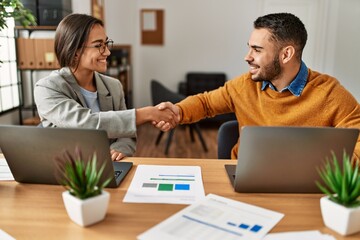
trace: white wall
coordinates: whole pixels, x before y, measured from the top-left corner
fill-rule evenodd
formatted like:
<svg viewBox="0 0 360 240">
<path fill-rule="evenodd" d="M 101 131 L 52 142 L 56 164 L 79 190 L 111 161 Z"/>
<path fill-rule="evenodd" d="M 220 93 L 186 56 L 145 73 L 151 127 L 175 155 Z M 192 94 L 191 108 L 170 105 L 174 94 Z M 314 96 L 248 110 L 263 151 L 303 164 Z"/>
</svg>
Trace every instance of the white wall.
<svg viewBox="0 0 360 240">
<path fill-rule="evenodd" d="M 230 79 L 245 71 L 246 65 L 243 59 L 247 49 L 246 45 L 247 41 L 247 37 L 251 31 L 251 24 L 260 11 L 259 1 L 222 0 L 224 1 L 212 0 L 153 1 L 139 1 L 137 16 L 142 8 L 162 8 L 165 12 L 165 42 L 164 46 L 153 46 L 139 45 L 140 40 L 139 29 L 137 32 L 137 40 L 136 44 L 138 51 L 136 62 L 136 78 L 134 79 L 135 91 L 135 106 L 141 106 L 151 104 L 150 97 L 150 91 L 144 91 L 150 88 L 150 80 L 154 78 L 162 82 L 168 87 L 175 91 L 177 90 L 178 83 L 184 79 L 186 73 L 190 71 L 218 71 L 225 72 Z"/>
<path fill-rule="evenodd" d="M 130 0 L 105 0 L 105 23 L 106 27 L 107 35 L 117 43 L 131 44 L 132 46 L 136 41 L 135 36 L 138 29 L 136 24 L 137 18 L 137 7 L 136 1 Z"/>
<path fill-rule="evenodd" d="M 357 99 L 360 103 L 360 31 L 360 0 L 341 0 L 338 10 L 339 10 L 339 14 L 337 26 L 336 45 L 334 49 L 334 63 L 332 71 L 329 68 L 329 72 L 339 79 L 343 84 Z"/>
<path fill-rule="evenodd" d="M 150 93 L 150 80 L 154 78 L 162 82 L 176 92 L 179 81 L 183 80 L 187 71 L 224 71 L 230 79 L 249 70 L 243 58 L 247 50 L 246 44 L 251 31 L 253 21 L 262 14 L 266 0 L 145 0 L 105 0 L 105 7 L 106 23 L 108 35 L 117 42 L 133 46 L 133 57 L 134 105 L 138 107 L 151 104 Z M 314 39 L 316 46 L 308 45 L 309 49 L 323 46 L 324 50 L 320 52 L 320 60 L 307 59 L 309 63 L 315 63 L 307 66 L 318 71 L 327 73 L 338 78 L 343 84 L 360 101 L 360 84 L 357 79 L 360 75 L 360 71 L 358 58 L 360 51 L 358 44 L 360 37 L 360 0 L 318 0 L 326 23 L 323 22 L 325 34 L 308 37 Z M 165 44 L 161 46 L 152 46 L 140 45 L 140 10 L 145 8 L 164 9 L 165 15 Z M 302 8 L 296 4 L 300 1 L 288 0 L 295 4 L 289 11 L 293 11 L 295 6 Z M 313 29 L 313 25 L 307 25 L 308 29 Z M 320 24 L 314 20 L 311 24 Z"/>
<path fill-rule="evenodd" d="M 78 13 L 91 14 L 91 0 L 72 0 L 72 9 L 74 13 Z"/>
</svg>

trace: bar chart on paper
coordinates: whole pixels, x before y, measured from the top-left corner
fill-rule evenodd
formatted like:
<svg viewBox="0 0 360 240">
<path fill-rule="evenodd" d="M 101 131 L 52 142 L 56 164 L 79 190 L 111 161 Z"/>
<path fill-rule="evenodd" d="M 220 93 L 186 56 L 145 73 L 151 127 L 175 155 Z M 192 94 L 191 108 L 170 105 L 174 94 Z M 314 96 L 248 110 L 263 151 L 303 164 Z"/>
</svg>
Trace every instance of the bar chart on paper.
<svg viewBox="0 0 360 240">
<path fill-rule="evenodd" d="M 138 240 L 149 240 L 164 239 L 171 240 L 180 239 L 233 240 L 243 239 L 250 240 L 257 240 L 261 239 L 280 221 L 284 214 L 233 200 L 209 193 L 204 199 L 193 204 L 183 209 L 167 219 L 138 236 Z"/>
<path fill-rule="evenodd" d="M 201 198 L 205 197 L 201 174 L 201 168 L 197 166 L 166 166 L 144 165 L 137 166 L 135 175 L 125 196 L 124 202 L 173 203 L 174 204 L 190 204 Z"/>
</svg>

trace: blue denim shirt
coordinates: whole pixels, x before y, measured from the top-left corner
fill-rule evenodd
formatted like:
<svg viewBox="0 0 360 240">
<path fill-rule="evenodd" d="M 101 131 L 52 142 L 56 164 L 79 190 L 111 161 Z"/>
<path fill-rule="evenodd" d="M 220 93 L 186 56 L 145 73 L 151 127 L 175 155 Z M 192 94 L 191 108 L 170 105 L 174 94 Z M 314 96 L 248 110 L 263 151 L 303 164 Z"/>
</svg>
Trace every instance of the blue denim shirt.
<svg viewBox="0 0 360 240">
<path fill-rule="evenodd" d="M 299 97 L 301 94 L 306 84 L 308 75 L 308 69 L 304 62 L 302 61 L 300 69 L 294 80 L 290 83 L 291 84 L 278 92 L 282 92 L 288 90 L 295 96 Z M 261 90 L 265 90 L 268 85 L 272 90 L 273 90 L 277 91 L 274 85 L 269 81 L 263 81 L 262 84 Z"/>
</svg>

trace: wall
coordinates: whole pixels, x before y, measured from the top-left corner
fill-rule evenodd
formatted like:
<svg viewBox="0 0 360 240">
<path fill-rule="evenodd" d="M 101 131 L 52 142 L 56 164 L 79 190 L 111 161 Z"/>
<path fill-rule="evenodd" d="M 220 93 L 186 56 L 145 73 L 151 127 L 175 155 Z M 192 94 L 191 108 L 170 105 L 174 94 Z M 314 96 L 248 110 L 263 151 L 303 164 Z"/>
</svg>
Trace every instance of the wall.
<svg viewBox="0 0 360 240">
<path fill-rule="evenodd" d="M 117 43 L 132 44 L 136 43 L 136 33 L 138 29 L 136 24 L 137 20 L 137 7 L 136 1 L 122 0 L 105 0 L 105 20 L 107 35 Z"/>
<path fill-rule="evenodd" d="M 331 73 L 340 80 L 343 84 L 357 99 L 360 103 L 360 47 L 360 0 L 342 0 L 338 7 L 339 15 L 337 26 L 337 33 L 335 37 L 336 41 L 336 45 L 334 49 L 334 64 Z M 332 69 L 328 69 L 330 73 Z"/>
<path fill-rule="evenodd" d="M 149 46 L 139 45 L 140 39 L 139 30 L 137 33 L 137 47 L 139 52 L 137 56 L 136 65 L 137 72 L 136 73 L 135 85 L 140 87 L 135 88 L 135 105 L 140 106 L 151 104 L 150 97 L 150 91 L 145 92 L 143 89 L 150 89 L 150 80 L 154 78 L 160 81 L 173 90 L 177 90 L 178 83 L 184 79 L 187 72 L 192 71 L 221 71 L 226 73 L 230 79 L 245 71 L 246 65 L 243 58 L 247 50 L 246 44 L 247 38 L 251 31 L 251 24 L 254 18 L 259 14 L 260 8 L 259 1 L 249 1 L 227 0 L 223 1 L 211 0 L 203 0 L 193 1 L 189 0 L 175 1 L 164 1 L 139 1 L 138 12 L 143 8 L 162 8 L 165 12 L 165 42 L 164 46 Z M 259 9 L 254 11 L 249 11 L 246 9 Z"/>
<path fill-rule="evenodd" d="M 183 0 L 179 1 L 159 0 L 147 0 L 127 1 L 105 0 L 106 23 L 108 35 L 115 40 L 125 44 L 130 43 L 133 47 L 134 102 L 137 107 L 151 104 L 150 91 L 150 80 L 154 78 L 162 82 L 176 92 L 179 81 L 183 80 L 187 71 L 224 71 L 229 79 L 248 71 L 248 67 L 243 59 L 247 50 L 246 44 L 252 29 L 252 23 L 263 11 L 266 0 Z M 360 39 L 360 0 L 317 0 L 323 17 L 323 22 L 319 23 L 315 18 L 307 25 L 307 29 L 313 29 L 315 24 L 324 32 L 308 37 L 314 39 L 314 46 L 308 44 L 305 52 L 311 49 L 322 48 L 316 61 L 312 59 L 305 59 L 310 68 L 321 72 L 325 72 L 338 78 L 342 84 L 360 101 L 360 84 L 356 77 L 360 75 L 360 69 L 357 65 L 360 48 L 357 44 Z M 140 28 L 139 15 L 140 9 L 165 9 L 165 46 L 148 46 L 140 45 Z M 291 0 L 286 2 L 295 6 L 290 11 L 297 7 L 301 13 L 302 6 L 295 5 L 302 1 Z"/>
</svg>

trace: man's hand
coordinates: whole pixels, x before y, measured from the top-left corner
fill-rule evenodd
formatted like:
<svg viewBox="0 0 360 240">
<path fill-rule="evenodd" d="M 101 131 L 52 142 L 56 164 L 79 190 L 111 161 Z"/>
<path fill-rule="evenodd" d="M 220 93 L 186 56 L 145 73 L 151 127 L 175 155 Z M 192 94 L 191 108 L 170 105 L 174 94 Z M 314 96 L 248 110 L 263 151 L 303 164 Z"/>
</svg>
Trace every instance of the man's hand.
<svg viewBox="0 0 360 240">
<path fill-rule="evenodd" d="M 164 120 L 158 122 L 154 121 L 152 123 L 154 126 L 163 131 L 168 131 L 173 128 L 179 123 L 180 119 L 180 112 L 179 107 L 178 107 L 170 102 L 162 102 L 156 106 L 159 110 L 164 111 L 165 111 L 169 110 L 173 112 L 175 116 L 175 121 L 176 125 L 174 126 L 172 126 L 169 122 L 163 121 Z"/>
<path fill-rule="evenodd" d="M 159 129 L 166 131 L 170 130 L 172 128 L 176 127 L 180 119 L 178 107 L 169 102 L 165 102 L 167 103 L 162 103 L 156 106 L 152 106 L 136 109 L 136 125 L 140 125 L 146 122 L 152 122 L 155 127 L 158 123 L 159 125 Z"/>
</svg>

